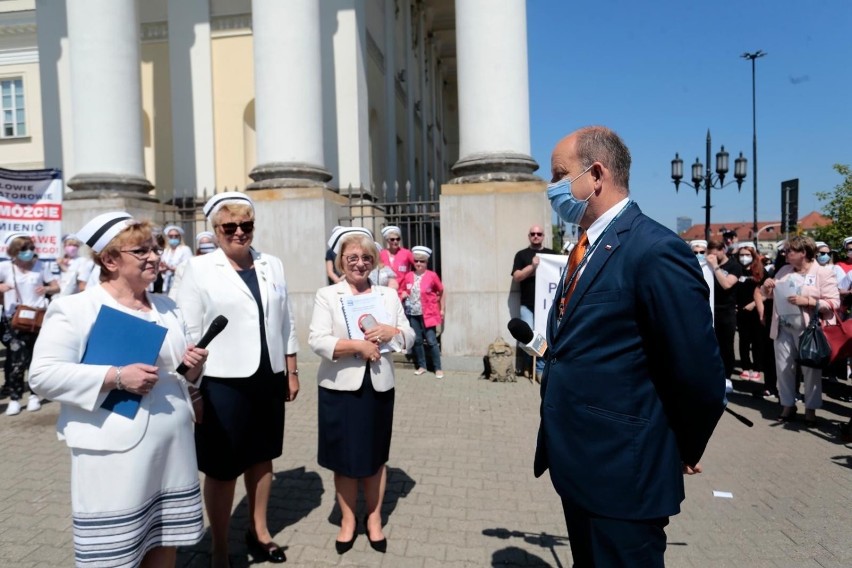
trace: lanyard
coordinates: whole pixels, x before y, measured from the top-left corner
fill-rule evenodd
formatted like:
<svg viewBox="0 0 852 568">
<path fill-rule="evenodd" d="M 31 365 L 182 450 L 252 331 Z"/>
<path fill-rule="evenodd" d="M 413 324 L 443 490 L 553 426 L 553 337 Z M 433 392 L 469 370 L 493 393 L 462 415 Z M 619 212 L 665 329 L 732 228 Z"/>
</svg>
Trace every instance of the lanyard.
<svg viewBox="0 0 852 568">
<path fill-rule="evenodd" d="M 579 263 L 562 289 L 562 297 L 560 304 L 562 307 L 562 313 L 558 313 L 557 324 L 564 315 L 564 308 L 568 308 L 565 300 L 568 290 L 571 290 L 573 284 L 587 263 L 607 232 L 626 210 L 636 204 L 631 199 L 622 209 L 605 227 L 600 236 L 596 239 L 595 243 L 588 247 Z M 566 267 L 561 272 L 560 280 L 564 282 L 568 267 L 566 263 Z"/>
</svg>

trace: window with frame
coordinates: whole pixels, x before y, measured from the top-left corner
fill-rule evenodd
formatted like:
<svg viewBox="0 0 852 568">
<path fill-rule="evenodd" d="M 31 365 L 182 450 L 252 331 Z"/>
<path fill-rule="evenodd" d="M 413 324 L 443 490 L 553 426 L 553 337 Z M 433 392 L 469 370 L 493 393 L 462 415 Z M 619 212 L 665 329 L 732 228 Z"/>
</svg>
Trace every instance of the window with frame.
<svg viewBox="0 0 852 568">
<path fill-rule="evenodd" d="M 27 135 L 26 128 L 23 82 L 22 78 L 11 78 L 0 80 L 0 138 L 6 138 L 23 137 Z"/>
</svg>

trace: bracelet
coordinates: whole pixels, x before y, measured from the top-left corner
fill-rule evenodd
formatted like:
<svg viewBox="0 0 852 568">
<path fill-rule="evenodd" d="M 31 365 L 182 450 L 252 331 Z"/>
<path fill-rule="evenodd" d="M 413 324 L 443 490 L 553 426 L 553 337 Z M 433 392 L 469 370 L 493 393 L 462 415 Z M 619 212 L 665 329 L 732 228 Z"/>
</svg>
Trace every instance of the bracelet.
<svg viewBox="0 0 852 568">
<path fill-rule="evenodd" d="M 122 366 L 117 366 L 116 369 L 115 381 L 116 389 L 119 390 L 125 390 L 124 384 L 123 386 L 121 382 L 121 378 Z"/>
<path fill-rule="evenodd" d="M 299 374 L 299 370 L 297 369 L 293 369 L 295 370 L 290 370 L 289 369 L 288 374 L 292 374 L 298 376 Z"/>
</svg>

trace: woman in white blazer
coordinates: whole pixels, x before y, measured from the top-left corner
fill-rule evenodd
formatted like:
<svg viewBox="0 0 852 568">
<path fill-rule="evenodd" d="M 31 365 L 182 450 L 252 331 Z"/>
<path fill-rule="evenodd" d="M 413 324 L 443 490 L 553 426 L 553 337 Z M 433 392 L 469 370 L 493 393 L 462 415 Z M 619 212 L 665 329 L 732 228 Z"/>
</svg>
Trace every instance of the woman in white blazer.
<svg viewBox="0 0 852 568">
<path fill-rule="evenodd" d="M 267 522 L 267 506 L 272 483 L 272 460 L 282 454 L 284 427 L 284 403 L 295 399 L 299 389 L 296 353 L 298 344 L 282 263 L 278 258 L 256 252 L 251 248 L 254 226 L 253 202 L 244 193 L 228 192 L 214 195 L 203 208 L 213 226 L 220 248 L 212 253 L 192 258 L 186 266 L 178 292 L 178 304 L 184 314 L 191 338 L 199 339 L 217 316 L 224 315 L 229 321 L 223 332 L 209 344 L 210 353 L 201 390 L 204 404 L 203 419 L 196 429 L 196 444 L 199 469 L 205 473 L 204 496 L 211 527 L 213 566 L 228 566 L 228 529 L 237 477 L 243 475 L 249 501 L 250 525 L 244 537 L 255 559 L 278 563 L 286 561 L 284 551 L 272 541 Z"/>
<path fill-rule="evenodd" d="M 99 215 L 78 233 L 80 239 L 92 248 L 101 271 L 101 283 L 78 294 L 57 298 L 49 307 L 35 348 L 29 383 L 36 393 L 61 403 L 57 432 L 72 450 L 71 485 L 75 556 L 77 566 L 175 566 L 176 547 L 194 544 L 203 536 L 203 519 L 192 428 L 193 414 L 188 384 L 199 379 L 207 351 L 188 344 L 184 322 L 174 302 L 163 296 L 146 294 L 146 287 L 157 278 L 160 250 L 153 239 L 151 223 L 139 223 L 123 212 Z M 154 365 L 140 362 L 121 365 L 130 356 L 122 353 L 123 344 L 107 347 L 107 353 L 116 353 L 116 365 L 81 363 L 90 346 L 90 333 L 102 308 L 107 307 L 168 330 Z M 139 401 L 137 410 L 121 414 L 101 406 L 109 398 L 129 393 Z M 190 367 L 183 377 L 175 372 L 181 362 Z M 137 351 L 127 345 L 127 354 Z"/>
<path fill-rule="evenodd" d="M 318 464 L 334 471 L 335 488 L 342 515 L 341 526 L 334 545 L 339 555 L 352 549 L 357 532 L 355 512 L 359 480 L 363 485 L 366 510 L 364 524 L 370 546 L 381 553 L 386 551 L 387 541 L 382 532 L 381 506 L 386 482 L 386 469 L 392 432 L 394 397 L 394 367 L 390 356 L 392 352 L 406 350 L 415 339 L 395 290 L 371 284 L 369 276 L 379 255 L 369 230 L 358 228 L 340 228 L 332 237 L 330 245 L 337 253 L 336 262 L 344 277 L 341 282 L 317 291 L 310 329 L 309 341 L 312 350 L 322 357 L 318 372 L 319 393 L 318 400 Z M 365 313 L 375 317 L 362 318 Z"/>
</svg>

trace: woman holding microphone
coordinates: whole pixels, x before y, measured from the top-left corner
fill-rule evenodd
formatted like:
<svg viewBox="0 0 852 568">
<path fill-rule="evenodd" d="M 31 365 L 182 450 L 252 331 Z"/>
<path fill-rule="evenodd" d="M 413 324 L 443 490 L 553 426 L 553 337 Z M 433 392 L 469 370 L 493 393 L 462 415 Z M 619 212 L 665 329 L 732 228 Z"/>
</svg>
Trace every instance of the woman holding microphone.
<svg viewBox="0 0 852 568">
<path fill-rule="evenodd" d="M 204 213 L 211 222 L 220 248 L 209 254 L 192 258 L 186 266 L 178 293 L 178 303 L 186 320 L 190 335 L 197 341 L 217 316 L 224 315 L 230 322 L 212 343 L 201 389 L 203 400 L 203 419 L 196 429 L 196 444 L 199 468 L 205 474 L 204 498 L 212 533 L 212 563 L 213 567 L 228 566 L 228 529 L 237 478 L 243 474 L 248 500 L 250 524 L 244 537 L 255 559 L 276 563 L 286 562 L 284 551 L 272 541 L 267 522 L 267 509 L 272 483 L 272 460 L 280 456 L 283 450 L 285 402 L 295 400 L 299 387 L 296 353 L 298 345 L 282 262 L 276 257 L 255 251 L 252 247 L 255 223 L 253 200 L 240 191 L 216 194 L 204 205 Z"/>
</svg>

